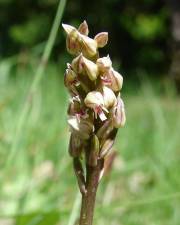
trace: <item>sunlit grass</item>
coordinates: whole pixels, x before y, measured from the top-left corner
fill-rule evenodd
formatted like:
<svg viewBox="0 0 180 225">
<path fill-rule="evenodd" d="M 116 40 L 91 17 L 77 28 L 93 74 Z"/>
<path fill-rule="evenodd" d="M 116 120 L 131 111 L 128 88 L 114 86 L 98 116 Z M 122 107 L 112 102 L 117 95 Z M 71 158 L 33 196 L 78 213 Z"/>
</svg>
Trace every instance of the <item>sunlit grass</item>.
<svg viewBox="0 0 180 225">
<path fill-rule="evenodd" d="M 74 220 L 78 213 L 78 199 L 77 194 L 78 190 L 71 163 L 67 150 L 69 133 L 66 122 L 67 94 L 63 84 L 63 69 L 50 64 L 33 98 L 29 100 L 31 104 L 31 108 L 18 144 L 18 150 L 5 176 L 4 170 L 14 135 L 16 122 L 26 95 L 27 89 L 32 80 L 33 68 L 20 68 L 12 73 L 8 79 L 0 84 L 0 155 L 1 175 L 0 212 L 1 216 L 0 225 L 7 217 L 12 225 L 15 220 L 17 225 L 62 224 L 73 224 Z M 152 82 L 146 82 L 139 86 L 138 90 L 124 91 L 123 96 L 125 100 L 127 115 L 127 125 L 119 131 L 115 148 L 117 153 L 112 172 L 103 179 L 98 194 L 95 218 L 95 224 L 100 225 L 167 225 L 178 225 L 180 218 L 179 212 L 180 208 L 180 181 L 179 177 L 180 165 L 180 141 L 179 137 L 180 129 L 180 102 L 178 98 L 168 93 L 157 95 Z"/>
</svg>

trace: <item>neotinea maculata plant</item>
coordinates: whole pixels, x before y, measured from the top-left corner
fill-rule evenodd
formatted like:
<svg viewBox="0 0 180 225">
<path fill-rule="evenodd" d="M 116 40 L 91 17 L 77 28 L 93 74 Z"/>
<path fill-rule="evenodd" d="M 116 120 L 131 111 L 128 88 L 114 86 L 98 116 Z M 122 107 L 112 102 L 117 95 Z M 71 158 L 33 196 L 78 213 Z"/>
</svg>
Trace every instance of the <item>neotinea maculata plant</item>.
<svg viewBox="0 0 180 225">
<path fill-rule="evenodd" d="M 114 143 L 118 128 L 124 126 L 126 119 L 123 100 L 121 99 L 120 92 L 123 82 L 123 76 L 113 69 L 111 60 L 109 56 L 101 57 L 99 55 L 98 49 L 104 47 L 108 41 L 108 33 L 104 32 L 98 33 L 93 39 L 88 36 L 89 30 L 86 21 L 80 24 L 78 29 L 72 26 L 65 24 L 62 25 L 67 35 L 66 43 L 67 51 L 71 54 L 76 56 L 71 63 L 67 63 L 67 67 L 64 78 L 64 82 L 71 96 L 68 111 L 68 122 L 71 134 L 69 144 L 69 153 L 73 160 L 74 169 L 81 194 L 82 194 L 82 201 L 79 225 L 92 225 L 97 188 L 100 180 L 102 178 L 106 161 Z"/>
</svg>

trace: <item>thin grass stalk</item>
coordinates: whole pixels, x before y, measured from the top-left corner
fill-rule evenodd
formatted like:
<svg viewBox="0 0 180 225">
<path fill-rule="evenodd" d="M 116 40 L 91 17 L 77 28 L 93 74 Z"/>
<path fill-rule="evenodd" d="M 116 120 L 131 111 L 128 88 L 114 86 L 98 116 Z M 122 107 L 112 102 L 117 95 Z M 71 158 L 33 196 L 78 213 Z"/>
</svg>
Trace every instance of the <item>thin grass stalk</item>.
<svg viewBox="0 0 180 225">
<path fill-rule="evenodd" d="M 35 74 L 34 78 L 30 87 L 20 114 L 19 117 L 15 130 L 14 134 L 15 134 L 9 154 L 7 160 L 6 159 L 5 171 L 8 169 L 12 162 L 12 161 L 17 153 L 17 149 L 20 138 L 23 134 L 23 128 L 28 115 L 29 110 L 31 106 L 31 100 L 41 80 L 46 66 L 50 57 L 55 41 L 59 27 L 60 23 L 61 23 L 62 17 L 66 4 L 67 0 L 60 0 L 59 3 L 56 14 L 50 33 L 49 37 L 46 44 L 38 67 L 35 73 Z"/>
</svg>

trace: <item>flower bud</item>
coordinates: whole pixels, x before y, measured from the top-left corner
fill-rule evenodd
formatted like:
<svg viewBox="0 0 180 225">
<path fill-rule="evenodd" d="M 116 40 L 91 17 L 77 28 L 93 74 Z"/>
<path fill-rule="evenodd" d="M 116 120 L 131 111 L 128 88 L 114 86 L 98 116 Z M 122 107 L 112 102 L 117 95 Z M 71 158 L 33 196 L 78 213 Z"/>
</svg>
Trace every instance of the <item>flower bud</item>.
<svg viewBox="0 0 180 225">
<path fill-rule="evenodd" d="M 114 143 L 114 140 L 110 139 L 109 139 L 105 140 L 105 141 L 102 146 L 101 149 L 100 154 L 100 158 L 104 158 L 110 151 L 111 150 Z"/>
<path fill-rule="evenodd" d="M 108 33 L 106 32 L 100 32 L 102 33 L 98 33 L 95 37 L 94 39 L 96 42 L 98 47 L 100 48 L 104 47 L 107 43 L 108 41 Z"/>
<path fill-rule="evenodd" d="M 79 38 L 80 33 L 79 33 L 75 27 L 65 24 L 62 24 L 62 25 L 64 29 L 67 34 L 66 45 L 67 49 L 70 54 L 75 55 L 79 54 L 81 48 Z"/>
<path fill-rule="evenodd" d="M 68 52 L 73 55 L 78 55 L 80 52 L 80 50 L 81 46 L 80 48 L 80 43 L 78 42 L 76 38 L 70 37 L 68 36 L 66 40 L 66 47 Z"/>
<path fill-rule="evenodd" d="M 95 114 L 95 118 L 97 118 L 97 114 L 99 116 L 102 121 L 106 120 L 107 118 L 103 111 L 105 108 L 104 109 L 104 104 L 103 97 L 101 93 L 97 91 L 91 91 L 93 92 L 89 92 L 86 97 L 84 101 L 85 105 L 90 108 L 94 110 Z"/>
<path fill-rule="evenodd" d="M 117 103 L 113 108 L 112 111 L 112 116 L 113 126 L 116 128 L 123 127 L 125 125 L 126 119 L 125 111 L 124 106 L 123 100 L 118 96 Z"/>
<path fill-rule="evenodd" d="M 88 163 L 89 165 L 94 167 L 95 165 L 96 167 L 99 153 L 99 141 L 97 136 L 95 135 L 93 135 L 91 139 L 91 145 L 89 154 L 88 159 Z"/>
<path fill-rule="evenodd" d="M 72 100 L 71 101 L 68 108 L 68 115 L 72 115 L 70 116 L 74 115 L 80 111 L 80 102 Z"/>
<path fill-rule="evenodd" d="M 62 26 L 68 36 L 72 31 L 77 31 L 76 28 L 70 25 L 66 24 L 62 24 Z"/>
<path fill-rule="evenodd" d="M 123 79 L 122 75 L 118 73 L 118 72 L 113 69 L 111 69 L 104 74 L 104 79 L 108 78 L 106 79 L 111 82 L 107 82 L 106 85 L 112 89 L 112 90 L 116 92 L 117 91 L 121 90 L 123 83 Z"/>
<path fill-rule="evenodd" d="M 77 134 L 71 133 L 69 144 L 69 152 L 70 156 L 74 157 L 78 157 L 80 156 L 83 149 L 83 144 L 82 140 L 76 135 Z"/>
<path fill-rule="evenodd" d="M 100 140 L 104 140 L 108 138 L 109 138 L 109 137 L 113 130 L 114 129 L 112 125 L 112 121 L 110 120 L 106 120 L 108 121 L 105 121 L 103 125 L 99 128 L 96 134 L 97 136 Z"/>
<path fill-rule="evenodd" d="M 87 57 L 87 58 L 95 56 L 97 53 L 97 43 L 94 39 L 90 38 L 87 36 L 80 34 L 80 36 L 82 48 L 81 50 L 82 50 L 83 55 Z"/>
<path fill-rule="evenodd" d="M 84 71 L 83 64 L 83 60 L 82 62 L 83 56 L 81 53 L 80 55 L 79 55 L 75 58 L 73 60 L 71 64 L 71 66 L 75 72 L 80 74 L 81 73 Z"/>
<path fill-rule="evenodd" d="M 84 19 L 83 23 L 81 23 L 78 29 L 78 31 L 82 34 L 87 36 L 89 33 L 89 31 L 88 26 L 86 21 Z"/>
<path fill-rule="evenodd" d="M 89 60 L 82 56 L 82 58 L 81 62 L 82 66 L 87 74 L 89 78 L 89 79 L 93 81 L 97 79 L 98 73 L 98 69 L 97 65 L 90 60 Z"/>
<path fill-rule="evenodd" d="M 96 62 L 97 65 L 100 72 L 104 72 L 103 73 L 107 71 L 112 67 L 112 63 L 110 58 L 109 55 L 107 57 L 103 57 L 98 59 Z"/>
<path fill-rule="evenodd" d="M 94 125 L 89 120 L 80 118 L 80 119 L 75 116 L 70 116 L 68 120 L 68 123 L 70 127 L 70 130 L 73 132 L 81 139 L 87 140 L 93 132 L 94 130 Z"/>
<path fill-rule="evenodd" d="M 71 95 L 71 96 L 75 96 L 79 95 L 80 87 L 81 89 L 80 84 L 79 79 L 78 79 L 76 74 L 72 69 L 71 65 L 69 64 L 67 64 L 68 68 L 66 70 L 64 77 L 64 83 L 65 85 L 68 89 Z"/>
<path fill-rule="evenodd" d="M 116 102 L 116 97 L 113 91 L 109 88 L 105 86 L 103 86 L 102 90 L 103 92 L 104 106 L 106 109 L 111 108 Z"/>
<path fill-rule="evenodd" d="M 68 68 L 68 70 L 67 68 L 64 76 L 64 83 L 66 87 L 70 87 L 69 86 L 76 83 L 77 81 L 77 77 L 75 73 L 72 69 Z"/>
</svg>

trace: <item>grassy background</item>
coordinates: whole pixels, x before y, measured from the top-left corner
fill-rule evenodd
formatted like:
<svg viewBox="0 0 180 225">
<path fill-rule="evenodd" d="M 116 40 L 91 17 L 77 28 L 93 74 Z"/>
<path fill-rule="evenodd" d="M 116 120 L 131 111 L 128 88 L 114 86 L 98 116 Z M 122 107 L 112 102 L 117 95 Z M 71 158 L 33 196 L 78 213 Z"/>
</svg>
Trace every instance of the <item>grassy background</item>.
<svg viewBox="0 0 180 225">
<path fill-rule="evenodd" d="M 0 61 L 0 198 L 0 225 L 73 225 L 78 217 L 80 204 L 80 197 L 72 167 L 72 163 L 67 151 L 69 134 L 66 119 L 66 111 L 68 103 L 68 96 L 63 84 L 63 76 L 65 64 L 69 60 L 64 52 L 64 38 L 60 35 L 60 41 L 53 53 L 57 64 L 50 62 L 43 75 L 43 64 L 39 64 L 39 54 L 43 53 L 43 62 L 48 61 L 56 36 L 64 7 L 65 0 L 59 6 L 54 23 L 46 23 L 47 32 L 52 28 L 47 44 L 43 41 L 48 39 L 46 34 L 41 41 L 33 40 L 30 46 L 25 44 L 24 41 L 29 43 L 33 37 L 33 30 L 37 31 L 38 39 L 43 32 L 41 23 L 33 19 L 36 5 L 34 10 L 24 4 L 24 9 L 14 6 L 14 0 L 10 0 L 6 9 L 6 2 L 0 3 L 5 5 L 3 12 L 14 7 L 9 18 L 2 20 L 4 40 L 2 47 L 5 55 L 18 49 L 23 48 L 17 55 Z M 125 127 L 119 131 L 115 147 L 116 155 L 112 171 L 103 178 L 98 192 L 94 225 L 179 225 L 180 217 L 180 181 L 179 177 L 180 165 L 180 141 L 179 137 L 180 129 L 180 102 L 175 93 L 173 85 L 161 73 L 161 62 L 165 72 L 169 65 L 168 54 L 164 52 L 166 48 L 164 45 L 167 40 L 166 9 L 164 15 L 164 5 L 157 7 L 152 0 L 153 7 L 149 6 L 150 15 L 146 11 L 146 16 L 142 16 L 143 7 L 137 7 L 136 12 L 129 13 L 129 3 L 124 5 L 121 13 L 106 13 L 107 5 L 102 6 L 100 25 L 94 24 L 91 15 L 81 9 L 81 3 L 74 8 L 77 14 L 73 16 L 71 10 L 73 5 L 68 5 L 64 20 L 69 21 L 80 16 L 88 19 L 93 29 L 106 24 L 112 36 L 110 49 L 117 49 L 112 55 L 116 57 L 115 64 L 119 64 L 123 55 L 128 66 L 122 63 L 121 70 L 125 70 L 129 76 L 124 76 L 123 98 L 125 102 L 127 115 L 127 122 Z M 140 81 L 129 79 L 131 68 L 139 77 Z M 122 39 L 120 44 L 116 46 L 117 40 L 113 41 L 113 30 L 117 38 L 117 30 Z M 12 19 L 13 14 L 23 20 L 23 24 Z M 37 7 L 37 18 L 44 22 L 44 17 L 40 17 L 39 7 Z M 159 80 L 148 80 L 148 77 L 156 77 L 156 72 Z M 166 27 L 162 41 L 161 35 L 162 27 Z M 160 12 L 155 16 L 153 10 L 158 8 Z M 139 26 L 129 23 L 132 18 Z M 8 39 L 6 28 L 12 37 Z M 18 47 L 16 41 L 18 36 L 20 41 Z M 58 51 L 62 51 L 59 56 L 55 57 Z M 51 8 L 47 3 L 48 14 Z M 121 46 L 127 46 L 128 42 L 128 48 L 121 49 Z M 90 11 L 95 12 L 92 4 Z M 24 12 L 27 18 L 22 17 L 22 12 Z M 33 12 L 31 16 L 25 11 Z M 114 23 L 118 29 L 114 30 Z M 36 46 L 39 41 L 43 43 Z M 41 12 L 46 12 L 44 7 Z M 2 13 L 2 18 L 7 17 Z M 26 46 L 33 47 L 31 50 Z M 112 7 L 113 11 L 117 7 Z"/>
<path fill-rule="evenodd" d="M 0 66 L 0 161 L 1 168 L 0 175 L 0 224 L 5 225 L 15 224 L 20 225 L 73 225 L 79 213 L 80 198 L 70 158 L 67 151 L 69 133 L 66 121 L 66 112 L 68 101 L 67 92 L 63 85 L 63 79 L 64 63 L 50 64 L 46 70 L 41 82 L 33 95 L 26 99 L 27 91 L 32 81 L 36 63 L 31 63 L 28 67 L 21 64 L 14 69 L 10 64 L 3 62 Z M 168 81 L 160 82 L 156 80 L 150 81 L 145 79 L 141 82 L 132 83 L 126 80 L 126 75 L 123 92 L 127 114 L 127 125 L 119 131 L 115 147 L 117 154 L 111 173 L 103 178 L 98 193 L 94 225 L 179 225 L 180 217 L 180 181 L 179 177 L 180 165 L 180 140 L 179 136 L 180 130 L 180 99 L 175 95 L 173 87 Z M 18 119 L 25 101 L 30 105 L 30 111 L 23 127 L 23 131 L 16 143 L 17 147 L 13 151 L 12 146 L 15 141 Z"/>
</svg>

